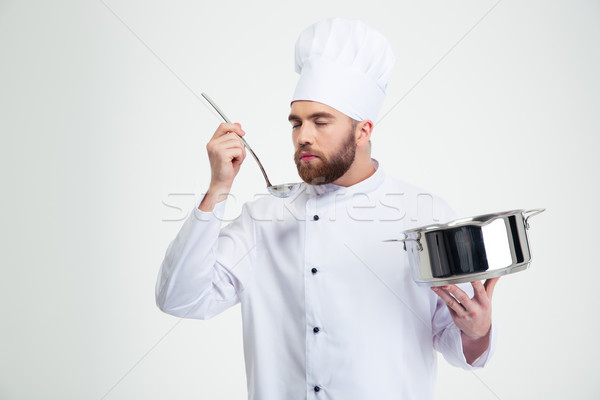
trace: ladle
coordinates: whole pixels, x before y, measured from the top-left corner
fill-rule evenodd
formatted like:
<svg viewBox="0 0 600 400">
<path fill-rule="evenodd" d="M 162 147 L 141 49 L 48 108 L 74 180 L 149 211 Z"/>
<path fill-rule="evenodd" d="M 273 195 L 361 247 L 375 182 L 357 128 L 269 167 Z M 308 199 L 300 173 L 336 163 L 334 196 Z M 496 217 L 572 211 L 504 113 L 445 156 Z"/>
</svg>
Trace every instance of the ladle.
<svg viewBox="0 0 600 400">
<path fill-rule="evenodd" d="M 276 185 L 271 184 L 265 171 L 260 161 L 252 149 L 243 137 L 236 135 L 250 152 L 256 161 L 263 175 L 266 182 L 268 191 L 274 196 L 281 198 L 285 198 L 294 194 L 300 187 L 302 183 L 291 183 Z M 222 118 L 227 123 L 231 123 L 231 122 L 209 96 L 205 93 L 200 93 L 209 103 Z"/>
</svg>

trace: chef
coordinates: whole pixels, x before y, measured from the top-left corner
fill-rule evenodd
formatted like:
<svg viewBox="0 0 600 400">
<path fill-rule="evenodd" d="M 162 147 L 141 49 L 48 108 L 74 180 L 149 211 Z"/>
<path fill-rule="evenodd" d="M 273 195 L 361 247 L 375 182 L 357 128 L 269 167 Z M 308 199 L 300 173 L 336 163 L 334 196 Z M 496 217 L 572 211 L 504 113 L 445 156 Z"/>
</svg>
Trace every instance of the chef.
<svg viewBox="0 0 600 400">
<path fill-rule="evenodd" d="M 372 129 L 383 100 L 395 59 L 386 38 L 360 21 L 336 18 L 323 20 L 305 29 L 297 39 L 295 64 L 300 77 L 292 99 L 289 117 L 296 166 L 303 182 L 297 194 L 285 199 L 268 196 L 245 204 L 239 218 L 222 228 L 221 224 L 230 188 L 247 154 L 238 137 L 245 134 L 240 124 L 220 124 L 207 146 L 211 169 L 210 185 L 167 249 L 156 284 L 156 304 L 163 311 L 178 317 L 208 319 L 237 304 L 241 304 L 248 397 L 255 400 L 329 399 L 344 400 L 433 399 L 438 351 L 449 363 L 465 369 L 482 368 L 492 356 L 496 335 L 491 319 L 491 297 L 497 279 L 432 289 L 417 286 L 410 276 L 407 257 L 400 245 L 383 241 L 395 237 L 404 230 L 433 223 L 446 222 L 456 217 L 445 201 L 433 194 L 388 175 L 371 154 Z"/>
</svg>

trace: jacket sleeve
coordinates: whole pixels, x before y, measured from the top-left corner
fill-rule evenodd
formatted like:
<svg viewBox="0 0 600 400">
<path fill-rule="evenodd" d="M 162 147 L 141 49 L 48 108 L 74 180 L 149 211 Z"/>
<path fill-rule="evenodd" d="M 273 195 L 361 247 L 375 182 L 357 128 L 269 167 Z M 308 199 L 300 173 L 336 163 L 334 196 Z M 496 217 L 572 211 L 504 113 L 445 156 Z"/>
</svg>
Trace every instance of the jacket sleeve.
<svg viewBox="0 0 600 400">
<path fill-rule="evenodd" d="M 239 295 L 247 283 L 254 258 L 255 241 L 254 226 L 246 205 L 244 205 L 241 215 L 221 230 L 226 200 L 216 205 L 212 212 L 204 212 L 195 207 L 185 221 L 177 235 L 169 245 L 159 271 L 155 289 L 156 304 L 162 311 L 175 316 L 186 318 L 207 319 L 216 315 L 239 302 Z"/>
</svg>

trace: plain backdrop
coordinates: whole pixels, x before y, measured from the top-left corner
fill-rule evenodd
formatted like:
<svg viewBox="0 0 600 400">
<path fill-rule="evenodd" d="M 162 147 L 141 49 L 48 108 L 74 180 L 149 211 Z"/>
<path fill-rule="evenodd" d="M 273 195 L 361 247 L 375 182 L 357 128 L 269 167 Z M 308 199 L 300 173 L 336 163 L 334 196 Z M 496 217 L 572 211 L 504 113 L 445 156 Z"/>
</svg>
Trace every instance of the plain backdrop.
<svg viewBox="0 0 600 400">
<path fill-rule="evenodd" d="M 300 30 L 327 16 L 360 18 L 390 38 L 397 60 L 385 102 L 373 134 L 373 155 L 390 174 L 443 196 L 462 217 L 513 209 L 545 207 L 548 211 L 531 219 L 530 240 L 534 259 L 530 269 L 501 279 L 494 293 L 494 315 L 501 334 L 497 352 L 487 368 L 472 373 L 451 367 L 439 356 L 438 399 L 600 399 L 597 363 L 599 356 L 598 231 L 600 100 L 600 1 L 397 1 L 189 1 L 94 0 L 20 1 L 0 0 L 0 170 L 2 175 L 0 309 L 0 399 L 242 399 L 246 397 L 239 305 L 208 321 L 183 320 L 161 313 L 154 304 L 154 283 L 167 247 L 211 179 L 205 146 L 220 121 L 198 97 L 206 90 L 232 119 L 240 122 L 274 182 L 298 181 L 287 115 L 296 77 L 293 67 L 293 46 Z M 239 213 L 242 203 L 266 192 L 257 164 L 248 157 L 234 185 L 227 212 L 231 218 Z"/>
</svg>

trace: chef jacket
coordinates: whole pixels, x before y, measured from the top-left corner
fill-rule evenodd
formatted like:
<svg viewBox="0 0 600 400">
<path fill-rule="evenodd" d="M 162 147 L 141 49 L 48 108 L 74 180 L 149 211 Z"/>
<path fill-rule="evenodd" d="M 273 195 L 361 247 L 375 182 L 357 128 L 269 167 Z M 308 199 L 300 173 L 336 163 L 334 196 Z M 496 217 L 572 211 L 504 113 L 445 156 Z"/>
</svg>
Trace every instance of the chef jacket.
<svg viewBox="0 0 600 400">
<path fill-rule="evenodd" d="M 437 368 L 437 349 L 451 364 L 467 369 L 483 367 L 492 354 L 496 336 L 493 325 L 490 347 L 470 366 L 463 355 L 460 329 L 455 326 L 444 302 L 428 288 L 417 286 L 411 278 L 407 256 L 401 243 L 384 241 L 401 237 L 403 230 L 434 223 L 448 222 L 456 216 L 440 197 L 386 175 L 376 160 L 372 159 L 376 172 L 368 178 L 350 187 L 302 184 L 298 194 L 286 199 L 267 196 L 245 204 L 239 217 L 221 229 L 226 200 L 218 203 L 212 212 L 204 212 L 195 207 L 168 248 L 156 284 L 156 300 L 160 310 L 179 317 L 208 319 L 241 302 L 244 350 L 248 395 L 251 400 L 297 400 L 433 399 Z M 465 284 L 460 286 L 472 296 L 472 286 Z"/>
</svg>

